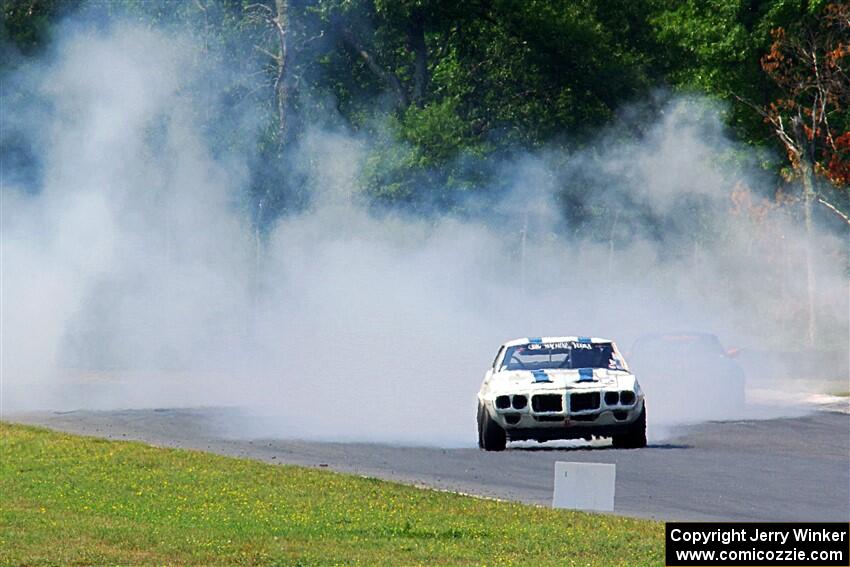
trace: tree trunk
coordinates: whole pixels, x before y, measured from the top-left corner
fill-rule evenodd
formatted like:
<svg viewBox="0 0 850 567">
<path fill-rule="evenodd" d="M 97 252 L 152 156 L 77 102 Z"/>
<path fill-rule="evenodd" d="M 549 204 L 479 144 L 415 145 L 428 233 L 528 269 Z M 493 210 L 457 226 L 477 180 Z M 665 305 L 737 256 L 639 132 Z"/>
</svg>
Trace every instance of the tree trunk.
<svg viewBox="0 0 850 567">
<path fill-rule="evenodd" d="M 617 208 L 611 227 L 609 236 L 608 263 L 608 280 L 609 284 L 614 281 L 614 265 L 615 243 L 615 237 L 621 213 L 621 209 Z"/>
<path fill-rule="evenodd" d="M 815 286 L 815 278 L 812 254 L 813 223 L 812 214 L 813 204 L 815 197 L 812 162 L 810 158 L 810 154 L 807 150 L 809 146 L 806 140 L 802 125 L 802 119 L 799 115 L 792 120 L 793 132 L 799 153 L 799 169 L 803 186 L 803 204 L 805 235 L 805 240 L 804 244 L 807 292 L 807 333 L 806 337 L 808 346 L 814 347 L 816 339 Z"/>
<path fill-rule="evenodd" d="M 276 15 L 273 21 L 275 26 L 278 38 L 277 76 L 275 82 L 275 91 L 277 99 L 278 115 L 278 131 L 282 145 L 287 136 L 288 123 L 287 108 L 289 101 L 289 83 L 287 79 L 288 63 L 287 35 L 288 25 L 288 0 L 275 0 Z"/>
<path fill-rule="evenodd" d="M 416 11 L 412 15 L 410 24 L 407 29 L 408 43 L 410 48 L 414 54 L 414 61 L 413 88 L 412 99 L 415 104 L 420 107 L 424 104 L 424 99 L 427 93 L 429 78 L 427 63 L 427 47 L 425 41 L 425 33 L 424 18 L 420 12 Z"/>
<path fill-rule="evenodd" d="M 520 250 L 520 280 L 521 292 L 524 294 L 526 290 L 526 250 L 529 216 L 527 209 L 524 214 L 524 218 L 523 227 L 521 231 Z"/>
<path fill-rule="evenodd" d="M 341 30 L 342 37 L 347 44 L 357 53 L 366 64 L 370 71 L 388 85 L 395 95 L 397 106 L 402 109 L 409 107 L 409 97 L 397 76 L 393 73 L 384 69 L 378 64 L 373 56 L 360 41 L 353 31 L 343 26 Z"/>
</svg>

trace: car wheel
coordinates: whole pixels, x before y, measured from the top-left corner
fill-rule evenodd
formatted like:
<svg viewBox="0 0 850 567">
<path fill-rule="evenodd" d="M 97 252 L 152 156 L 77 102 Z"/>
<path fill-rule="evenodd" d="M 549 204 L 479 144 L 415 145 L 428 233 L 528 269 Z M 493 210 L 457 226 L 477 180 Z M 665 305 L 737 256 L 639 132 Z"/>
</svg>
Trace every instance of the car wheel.
<svg viewBox="0 0 850 567">
<path fill-rule="evenodd" d="M 484 407 L 481 408 L 482 417 L 480 421 L 481 425 L 481 447 L 486 451 L 503 451 L 506 447 L 507 438 L 505 430 L 496 422 L 492 419 Z"/>
<path fill-rule="evenodd" d="M 646 430 L 646 408 L 644 406 L 638 419 L 630 425 L 627 431 L 621 434 L 612 436 L 612 443 L 615 448 L 641 448 L 646 447 L 647 443 Z"/>
<path fill-rule="evenodd" d="M 484 409 L 483 405 L 479 403 L 478 405 L 477 418 L 477 429 L 478 446 L 481 450 L 484 448 L 483 441 L 483 419 Z"/>
</svg>

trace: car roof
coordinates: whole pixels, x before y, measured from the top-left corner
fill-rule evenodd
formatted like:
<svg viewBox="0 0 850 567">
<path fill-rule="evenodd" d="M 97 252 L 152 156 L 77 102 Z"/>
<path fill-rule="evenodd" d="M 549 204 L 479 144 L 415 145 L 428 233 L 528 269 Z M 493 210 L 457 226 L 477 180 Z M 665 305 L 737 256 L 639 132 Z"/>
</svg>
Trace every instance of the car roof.
<svg viewBox="0 0 850 567">
<path fill-rule="evenodd" d="M 691 337 L 703 339 L 720 339 L 717 335 L 713 333 L 701 331 L 672 331 L 668 332 L 661 332 L 647 333 L 640 336 L 635 341 L 647 340 L 651 339 L 656 340 L 665 340 L 682 337 Z"/>
<path fill-rule="evenodd" d="M 613 341 L 609 339 L 597 337 L 577 336 L 546 336 L 542 337 L 526 337 L 514 339 L 506 342 L 501 345 L 506 347 L 523 345 L 533 343 L 547 343 L 570 342 L 601 343 L 612 343 Z"/>
</svg>

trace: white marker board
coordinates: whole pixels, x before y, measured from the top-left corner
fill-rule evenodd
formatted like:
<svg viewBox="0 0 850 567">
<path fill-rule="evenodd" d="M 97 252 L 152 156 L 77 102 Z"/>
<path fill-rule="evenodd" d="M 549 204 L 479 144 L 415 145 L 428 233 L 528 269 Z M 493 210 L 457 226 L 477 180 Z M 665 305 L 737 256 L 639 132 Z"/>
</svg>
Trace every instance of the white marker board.
<svg viewBox="0 0 850 567">
<path fill-rule="evenodd" d="M 616 464 L 596 463 L 562 462 L 555 462 L 553 508 L 563 508 L 596 511 L 613 511 L 614 505 L 616 470 Z"/>
</svg>

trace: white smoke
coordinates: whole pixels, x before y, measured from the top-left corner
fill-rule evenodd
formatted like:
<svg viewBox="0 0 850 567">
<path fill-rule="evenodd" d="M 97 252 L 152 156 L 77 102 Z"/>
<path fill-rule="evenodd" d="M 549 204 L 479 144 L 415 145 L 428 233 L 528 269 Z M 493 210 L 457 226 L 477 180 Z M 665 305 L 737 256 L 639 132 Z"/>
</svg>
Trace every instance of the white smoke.
<svg viewBox="0 0 850 567">
<path fill-rule="evenodd" d="M 369 212 L 358 195 L 358 179 L 370 142 L 343 129 L 309 128 L 296 151 L 314 204 L 304 213 L 282 217 L 265 240 L 259 238 L 238 202 L 248 183 L 247 154 L 214 152 L 200 124 L 199 98 L 192 84 L 206 71 L 193 44 L 153 30 L 117 24 L 104 33 L 78 29 L 62 38 L 52 60 L 20 70 L 12 80 L 31 89 L 33 102 L 3 100 L 3 128 L 39 141 L 42 171 L 35 188 L 6 173 L 2 183 L 2 410 L 222 405 L 258 408 L 268 434 L 457 445 L 474 442 L 475 391 L 500 342 L 520 336 L 576 334 L 612 337 L 625 349 L 642 333 L 671 330 L 711 330 L 740 347 L 797 349 L 806 291 L 802 276 L 803 240 L 798 222 L 775 211 L 730 213 L 732 190 L 764 183 L 753 169 L 724 166 L 730 153 L 747 154 L 724 135 L 720 109 L 697 98 L 672 100 L 640 140 L 618 140 L 612 128 L 591 151 L 530 154 L 496 166 L 513 189 L 489 203 L 493 215 L 469 219 Z M 585 239 L 561 216 L 555 193 L 559 184 L 589 171 L 618 185 L 590 184 L 587 197 L 604 190 L 613 210 L 638 202 L 663 221 L 660 236 L 647 224 L 625 228 L 612 218 L 609 238 Z M 817 311 L 822 333 L 839 343 L 848 334 L 844 266 L 828 253 L 845 245 L 833 236 L 817 235 Z M 650 424 L 689 417 L 691 411 L 654 402 L 649 388 Z M 709 225 L 713 239 L 682 247 L 676 237 Z M 700 199 L 700 213 L 688 218 L 682 199 Z"/>
</svg>

